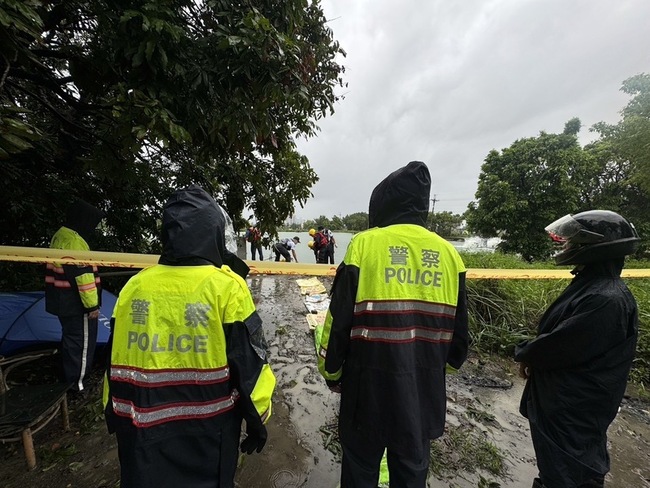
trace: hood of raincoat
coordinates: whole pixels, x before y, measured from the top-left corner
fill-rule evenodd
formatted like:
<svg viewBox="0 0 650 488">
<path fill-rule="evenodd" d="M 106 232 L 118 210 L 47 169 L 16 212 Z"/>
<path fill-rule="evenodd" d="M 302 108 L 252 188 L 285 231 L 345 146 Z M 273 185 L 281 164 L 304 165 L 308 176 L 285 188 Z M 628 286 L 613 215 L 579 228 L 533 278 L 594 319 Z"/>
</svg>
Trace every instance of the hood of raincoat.
<svg viewBox="0 0 650 488">
<path fill-rule="evenodd" d="M 412 161 L 405 166 L 393 172 L 375 187 L 370 198 L 369 211 L 369 227 L 384 227 L 396 224 L 413 224 L 425 227 L 428 215 L 431 180 L 428 168 L 422 161 Z"/>
<path fill-rule="evenodd" d="M 86 240 L 90 238 L 97 226 L 104 217 L 104 213 L 96 207 L 81 199 L 77 199 L 68 207 L 65 221 L 63 225 L 68 228 L 74 230 Z"/>
<path fill-rule="evenodd" d="M 162 233 L 161 237 L 163 248 L 159 262 L 160 264 L 181 266 L 210 264 L 219 267 L 226 263 L 238 274 L 245 277 L 249 270 L 248 266 L 234 254 L 227 250 L 225 242 L 226 215 L 224 211 L 208 193 L 196 184 L 174 192 L 165 204 L 163 212 Z"/>
</svg>

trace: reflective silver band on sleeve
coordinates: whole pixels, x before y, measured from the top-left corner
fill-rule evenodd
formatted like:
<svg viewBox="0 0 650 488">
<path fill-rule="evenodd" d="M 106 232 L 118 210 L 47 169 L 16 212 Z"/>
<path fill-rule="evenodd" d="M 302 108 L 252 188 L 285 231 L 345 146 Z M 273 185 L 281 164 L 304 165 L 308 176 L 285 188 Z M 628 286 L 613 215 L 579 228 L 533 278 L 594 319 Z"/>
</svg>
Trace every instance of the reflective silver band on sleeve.
<svg viewBox="0 0 650 488">
<path fill-rule="evenodd" d="M 146 369 L 122 366 L 112 366 L 110 370 L 110 379 L 114 381 L 121 381 L 130 383 L 141 386 L 166 386 L 190 384 L 212 384 L 227 381 L 230 376 L 228 367 L 207 370 L 197 369 L 151 370 Z"/>
<path fill-rule="evenodd" d="M 376 328 L 370 328 L 361 326 L 352 328 L 350 336 L 352 340 L 363 340 L 385 342 L 413 342 L 419 340 L 431 342 L 450 342 L 453 336 L 453 332 L 448 330 L 419 327 L 402 328 L 398 329 Z"/>
<path fill-rule="evenodd" d="M 416 300 L 369 300 L 356 303 L 354 310 L 355 314 L 360 314 L 365 312 L 372 313 L 422 313 L 426 314 L 448 316 L 454 318 L 456 313 L 456 307 L 452 305 Z"/>
<path fill-rule="evenodd" d="M 239 396 L 238 390 L 233 390 L 229 396 L 208 402 L 199 402 L 177 403 L 147 408 L 135 406 L 131 401 L 119 399 L 114 397 L 112 399 L 113 410 L 118 415 L 131 418 L 135 426 L 142 427 L 149 427 L 171 421 L 197 419 L 216 416 L 233 408 Z"/>
</svg>

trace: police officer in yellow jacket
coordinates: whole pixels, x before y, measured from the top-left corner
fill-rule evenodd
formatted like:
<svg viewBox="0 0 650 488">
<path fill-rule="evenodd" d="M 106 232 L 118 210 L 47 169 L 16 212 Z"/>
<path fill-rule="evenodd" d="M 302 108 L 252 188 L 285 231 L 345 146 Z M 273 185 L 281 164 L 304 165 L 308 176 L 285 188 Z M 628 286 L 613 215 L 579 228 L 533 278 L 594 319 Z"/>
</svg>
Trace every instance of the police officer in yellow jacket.
<svg viewBox="0 0 650 488">
<path fill-rule="evenodd" d="M 441 436 L 444 430 L 446 406 L 445 375 L 446 363 L 458 369 L 466 359 L 468 344 L 468 330 L 464 264 L 456 251 L 447 241 L 426 229 L 431 181 L 428 169 L 424 163 L 414 161 L 392 173 L 373 190 L 369 207 L 369 229 L 354 236 L 336 273 L 318 357 L 320 370 L 331 390 L 341 393 L 339 433 L 343 450 L 341 488 L 373 488 L 377 486 L 381 458 L 386 447 L 391 488 L 425 488 L 429 461 L 430 440 Z"/>
<path fill-rule="evenodd" d="M 271 414 L 271 398 L 276 380 L 268 364 L 262 323 L 245 280 L 224 263 L 238 260 L 225 246 L 225 213 L 207 192 L 194 185 L 174 193 L 164 207 L 162 227 L 163 251 L 158 265 L 145 269 L 129 280 L 120 293 L 114 311 L 110 358 L 105 385 L 105 410 L 108 429 L 117 435 L 122 488 L 228 488 L 234 485 L 242 418 L 246 421 L 246 436 L 240 450 L 249 453 L 262 451 L 267 437 L 265 423 Z"/>
<path fill-rule="evenodd" d="M 101 303 L 101 283 L 95 266 L 80 266 L 52 263 L 46 265 L 45 285 L 46 311 L 58 316 L 62 329 L 61 353 L 64 379 L 75 390 L 80 391 L 84 389 L 83 382 L 91 367 L 96 344 L 99 310 Z M 51 241 L 50 247 L 55 249 L 78 250 L 86 251 L 90 249 L 87 241 L 103 217 L 103 212 L 83 200 L 76 200 L 68 209 L 64 225 L 56 232 Z"/>
</svg>

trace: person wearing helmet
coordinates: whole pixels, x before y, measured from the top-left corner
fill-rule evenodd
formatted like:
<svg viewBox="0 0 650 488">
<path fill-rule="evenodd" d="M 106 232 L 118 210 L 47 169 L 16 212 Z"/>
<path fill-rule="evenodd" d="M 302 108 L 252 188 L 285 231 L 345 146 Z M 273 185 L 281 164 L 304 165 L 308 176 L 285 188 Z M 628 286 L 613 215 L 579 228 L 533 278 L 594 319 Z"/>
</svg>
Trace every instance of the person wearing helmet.
<svg viewBox="0 0 650 488">
<path fill-rule="evenodd" d="M 605 475 L 610 469 L 606 433 L 620 406 L 635 352 L 638 332 L 638 311 L 635 299 L 620 276 L 625 256 L 636 252 L 640 239 L 633 226 L 619 214 L 604 210 L 592 210 L 572 215 L 567 215 L 550 224 L 545 229 L 554 241 L 563 247 L 554 257 L 556 265 L 574 265 L 574 279 L 542 316 L 535 339 L 524 341 L 515 348 L 515 360 L 520 363 L 520 375 L 527 380 L 520 404 L 520 411 L 529 421 L 539 474 L 533 483 L 533 488 L 572 488 L 603 487 Z"/>
<path fill-rule="evenodd" d="M 313 248 L 315 255 L 317 263 L 322 264 L 328 264 L 329 248 L 329 240 L 327 232 L 329 231 L 322 226 L 318 226 L 318 230 L 311 234 L 314 242 Z M 311 231 L 314 229 L 310 229 L 310 233 Z"/>
<path fill-rule="evenodd" d="M 316 263 L 318 263 L 318 252 L 316 248 L 315 250 L 315 242 L 314 240 L 310 240 L 307 244 L 309 248 L 313 251 L 315 258 Z"/>
<path fill-rule="evenodd" d="M 311 239 L 308 243 L 309 248 L 313 251 L 315 257 L 315 261 L 318 265 L 319 261 L 319 249 L 320 251 L 319 243 L 319 239 L 320 235 L 314 228 L 310 228 L 308 233 L 312 240 Z"/>
</svg>

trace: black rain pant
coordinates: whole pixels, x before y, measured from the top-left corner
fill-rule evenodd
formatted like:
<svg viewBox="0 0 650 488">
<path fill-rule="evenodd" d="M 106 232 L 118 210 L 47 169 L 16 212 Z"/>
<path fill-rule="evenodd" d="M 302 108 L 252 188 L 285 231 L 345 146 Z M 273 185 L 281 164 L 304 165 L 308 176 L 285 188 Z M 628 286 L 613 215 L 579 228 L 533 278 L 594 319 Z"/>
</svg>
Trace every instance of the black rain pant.
<svg viewBox="0 0 650 488">
<path fill-rule="evenodd" d="M 291 262 L 291 254 L 287 247 L 280 243 L 276 243 L 273 248 L 275 253 L 275 260 L 276 262 L 280 261 L 280 255 L 281 255 L 285 258 L 286 262 Z"/>
<path fill-rule="evenodd" d="M 64 381 L 72 385 L 72 390 L 82 391 L 84 388 L 83 382 L 90 372 L 92 366 L 97 339 L 98 320 L 89 318 L 88 314 L 60 317 L 58 317 L 62 327 L 61 352 L 63 373 Z"/>
<path fill-rule="evenodd" d="M 580 485 L 578 488 L 604 488 L 604 478 L 594 478 L 588 482 Z M 540 478 L 535 478 L 533 483 L 532 488 L 548 488 L 542 482 Z"/>
<path fill-rule="evenodd" d="M 383 444 L 356 437 L 342 444 L 343 453 L 341 477 L 341 488 L 376 488 L 378 484 L 381 459 L 385 449 Z M 425 488 L 428 473 L 430 440 L 423 440 L 422 457 L 418 458 L 410 458 L 406 456 L 397 454 L 389 449 L 387 455 L 388 468 L 391 488 Z"/>
<path fill-rule="evenodd" d="M 327 247 L 318 250 L 317 255 L 317 263 L 322 264 L 327 264 L 329 259 L 329 252 Z"/>
<path fill-rule="evenodd" d="M 205 429 L 199 430 L 190 428 L 185 431 L 174 426 L 174 435 L 153 435 L 144 441 L 136 428 L 116 430 L 120 464 L 121 488 L 233 488 L 239 452 L 239 443 L 241 427 L 241 416 L 229 412 L 221 428 L 216 428 L 209 422 L 205 422 Z"/>
<path fill-rule="evenodd" d="M 259 254 L 259 260 L 262 261 L 264 260 L 262 248 L 262 245 L 260 241 L 256 241 L 258 242 L 251 242 L 250 245 L 251 255 L 251 259 L 254 260 L 256 259 L 256 254 Z"/>
</svg>

